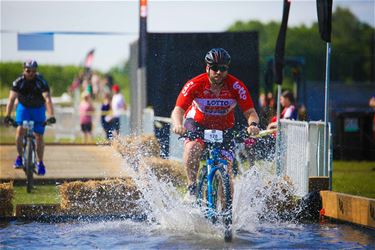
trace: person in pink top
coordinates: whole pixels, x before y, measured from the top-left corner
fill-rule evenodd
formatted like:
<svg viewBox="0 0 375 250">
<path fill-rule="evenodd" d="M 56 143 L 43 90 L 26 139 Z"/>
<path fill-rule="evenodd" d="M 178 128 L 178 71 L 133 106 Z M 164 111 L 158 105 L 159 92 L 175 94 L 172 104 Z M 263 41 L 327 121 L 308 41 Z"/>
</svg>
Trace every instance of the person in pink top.
<svg viewBox="0 0 375 250">
<path fill-rule="evenodd" d="M 92 141 L 92 122 L 93 112 L 95 111 L 90 94 L 90 93 L 86 92 L 86 91 L 82 93 L 82 100 L 81 100 L 79 108 L 80 120 L 81 129 L 83 133 L 84 137 L 84 143 L 88 143 L 88 142 Z"/>
</svg>

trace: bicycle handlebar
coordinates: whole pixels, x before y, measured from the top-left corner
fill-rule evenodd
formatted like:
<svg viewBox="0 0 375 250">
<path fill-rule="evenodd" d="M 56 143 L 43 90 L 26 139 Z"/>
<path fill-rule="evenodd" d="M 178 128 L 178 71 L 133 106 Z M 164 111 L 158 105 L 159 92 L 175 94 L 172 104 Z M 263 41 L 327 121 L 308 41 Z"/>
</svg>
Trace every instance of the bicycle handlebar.
<svg viewBox="0 0 375 250">
<path fill-rule="evenodd" d="M 56 118 L 55 117 L 51 117 L 47 119 L 43 124 L 43 126 L 46 126 L 51 125 L 55 123 L 56 123 Z"/>
<path fill-rule="evenodd" d="M 278 130 L 276 129 L 270 129 L 266 130 L 262 130 L 258 133 L 260 134 L 254 135 L 249 136 L 252 138 L 261 138 L 274 133 Z"/>
<path fill-rule="evenodd" d="M 251 138 L 255 139 L 264 137 L 272 134 L 276 132 L 278 130 L 276 129 L 261 130 L 258 135 L 249 135 L 249 133 L 245 130 L 243 130 L 237 131 L 229 129 L 231 130 L 227 130 L 223 131 L 224 133 L 223 137 L 228 139 L 229 138 L 233 138 L 235 141 L 240 143 L 245 141 L 246 139 Z M 199 129 L 196 131 L 188 131 L 179 137 L 179 139 L 183 138 L 187 138 L 191 140 L 198 139 L 204 139 L 204 129 Z"/>
<path fill-rule="evenodd" d="M 14 127 L 17 127 L 18 125 L 18 124 L 15 120 L 8 116 L 4 118 L 4 124 L 6 125 L 10 125 Z"/>
<path fill-rule="evenodd" d="M 19 126 L 17 122 L 12 118 L 11 117 L 7 117 L 4 119 L 4 123 L 8 125 L 10 125 L 16 128 L 17 127 Z M 50 117 L 52 118 L 48 118 L 46 121 L 42 122 L 35 122 L 38 123 L 42 123 L 42 125 L 43 127 L 51 125 L 55 123 L 56 123 L 56 119 L 54 117 Z"/>
<path fill-rule="evenodd" d="M 242 142 L 248 138 L 250 136 L 249 135 L 246 130 L 243 130 L 237 131 L 233 129 L 228 129 L 230 130 L 224 130 L 223 133 L 224 143 L 227 141 L 235 140 L 237 142 Z M 187 131 L 182 135 L 178 139 L 185 138 L 192 140 L 199 139 L 203 139 L 204 141 L 204 130 L 206 129 L 198 128 L 197 127 L 196 131 Z"/>
</svg>

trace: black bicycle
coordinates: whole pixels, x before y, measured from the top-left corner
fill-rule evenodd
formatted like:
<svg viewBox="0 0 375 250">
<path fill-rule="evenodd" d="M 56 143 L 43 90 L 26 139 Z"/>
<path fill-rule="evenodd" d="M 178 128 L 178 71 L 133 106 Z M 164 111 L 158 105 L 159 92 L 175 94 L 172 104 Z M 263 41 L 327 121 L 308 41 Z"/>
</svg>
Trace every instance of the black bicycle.
<svg viewBox="0 0 375 250">
<path fill-rule="evenodd" d="M 23 153 L 22 157 L 23 165 L 23 169 L 26 175 L 26 189 L 28 193 L 31 193 L 33 187 L 34 179 L 33 175 L 37 173 L 36 164 L 37 166 L 36 157 L 36 146 L 35 137 L 33 132 L 34 128 L 34 121 L 23 121 L 22 126 L 24 130 L 23 143 Z M 15 127 L 19 126 L 17 122 L 10 118 L 9 124 Z M 42 122 L 44 126 L 49 125 L 55 122 L 46 121 Z"/>
</svg>

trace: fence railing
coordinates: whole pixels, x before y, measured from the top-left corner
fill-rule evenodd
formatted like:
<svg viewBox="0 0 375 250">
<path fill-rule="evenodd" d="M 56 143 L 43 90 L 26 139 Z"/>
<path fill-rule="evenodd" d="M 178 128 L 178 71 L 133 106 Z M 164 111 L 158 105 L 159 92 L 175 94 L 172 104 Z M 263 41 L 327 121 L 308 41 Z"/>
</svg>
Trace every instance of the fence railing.
<svg viewBox="0 0 375 250">
<path fill-rule="evenodd" d="M 309 127 L 307 122 L 299 122 L 287 120 L 281 120 L 281 148 L 280 146 L 281 153 L 281 164 L 282 174 L 291 178 L 293 182 L 297 189 L 297 194 L 299 195 L 307 193 L 307 188 L 308 188 L 306 184 L 308 179 L 308 171 L 309 145 L 308 137 L 309 131 Z"/>
<path fill-rule="evenodd" d="M 297 194 L 302 196 L 308 193 L 308 184 L 310 176 L 328 176 L 328 169 L 331 169 L 329 158 L 326 165 L 327 169 L 324 169 L 324 153 L 323 149 L 325 124 L 322 122 L 308 122 L 285 120 L 281 120 L 281 165 L 283 174 L 291 178 L 297 189 Z"/>
</svg>

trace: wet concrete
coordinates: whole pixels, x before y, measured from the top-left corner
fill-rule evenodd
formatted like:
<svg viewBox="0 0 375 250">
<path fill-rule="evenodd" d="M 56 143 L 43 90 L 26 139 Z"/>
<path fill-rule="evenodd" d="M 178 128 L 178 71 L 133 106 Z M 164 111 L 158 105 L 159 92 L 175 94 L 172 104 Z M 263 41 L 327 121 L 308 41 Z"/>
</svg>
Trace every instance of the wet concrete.
<svg viewBox="0 0 375 250">
<path fill-rule="evenodd" d="M 121 157 L 112 147 L 103 145 L 46 145 L 45 151 L 44 162 L 46 166 L 46 176 L 35 176 L 35 180 L 55 180 L 88 179 L 101 179 L 127 176 L 122 166 L 126 163 L 122 161 Z M 13 164 L 17 154 L 15 145 L 0 145 L 0 181 L 13 180 L 18 181 L 25 180 L 26 176 L 22 169 L 14 169 Z"/>
</svg>

